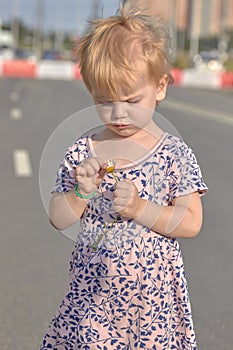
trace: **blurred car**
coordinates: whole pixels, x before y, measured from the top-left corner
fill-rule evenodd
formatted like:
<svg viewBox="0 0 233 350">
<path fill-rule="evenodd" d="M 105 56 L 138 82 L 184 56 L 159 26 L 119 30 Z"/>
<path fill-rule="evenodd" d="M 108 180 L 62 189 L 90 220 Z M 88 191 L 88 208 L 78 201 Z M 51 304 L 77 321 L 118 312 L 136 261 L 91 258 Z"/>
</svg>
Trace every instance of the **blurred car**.
<svg viewBox="0 0 233 350">
<path fill-rule="evenodd" d="M 18 48 L 19 49 L 15 49 L 14 56 L 15 59 L 23 60 L 36 61 L 36 59 L 37 59 L 35 54 L 31 51 L 27 50 L 23 50 Z"/>
<path fill-rule="evenodd" d="M 6 45 L 0 45 L 0 60 L 9 60 L 14 58 L 14 49 L 10 47 L 9 47 Z"/>
<path fill-rule="evenodd" d="M 43 52 L 41 58 L 43 60 L 64 60 L 64 58 L 61 52 L 57 50 L 47 50 Z"/>
<path fill-rule="evenodd" d="M 223 63 L 219 54 L 219 53 L 214 51 L 208 52 L 203 51 L 198 54 L 194 56 L 193 61 L 194 67 L 198 69 L 207 69 L 215 71 L 219 71 L 224 70 L 224 68 Z"/>
<path fill-rule="evenodd" d="M 7 30 L 2 30 L 0 25 L 0 60 L 9 60 L 14 58 L 14 48 L 15 46 L 14 37 L 11 31 Z"/>
</svg>

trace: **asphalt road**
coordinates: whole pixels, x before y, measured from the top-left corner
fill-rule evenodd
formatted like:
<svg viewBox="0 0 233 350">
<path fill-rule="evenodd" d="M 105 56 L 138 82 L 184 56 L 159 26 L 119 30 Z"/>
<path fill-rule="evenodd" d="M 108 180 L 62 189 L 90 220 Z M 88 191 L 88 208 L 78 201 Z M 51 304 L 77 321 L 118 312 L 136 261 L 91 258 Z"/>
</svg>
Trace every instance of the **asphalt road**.
<svg viewBox="0 0 233 350">
<path fill-rule="evenodd" d="M 39 180 L 39 170 L 42 153 L 47 140 L 60 123 L 75 112 L 92 105 L 91 99 L 80 82 L 59 82 L 28 80 L 0 79 L 0 136 L 1 168 L 0 197 L 0 229 L 1 233 L 0 256 L 0 277 L 1 285 L 0 312 L 1 316 L 0 337 L 0 350 L 37 350 L 45 332 L 67 288 L 69 261 L 74 242 L 66 238 L 50 226 L 40 195 Z M 233 91 L 208 91 L 173 87 L 169 88 L 167 101 L 161 104 L 157 110 L 172 123 L 186 142 L 193 148 L 201 166 L 204 177 L 209 188 L 208 194 L 203 197 L 204 219 L 203 229 L 196 239 L 181 241 L 190 289 L 195 326 L 200 350 L 232 350 L 233 338 L 232 328 L 233 314 L 232 292 L 233 288 L 232 259 L 233 253 L 232 173 L 233 125 L 232 103 Z M 17 167 L 19 152 L 23 158 L 26 165 L 23 169 Z"/>
</svg>

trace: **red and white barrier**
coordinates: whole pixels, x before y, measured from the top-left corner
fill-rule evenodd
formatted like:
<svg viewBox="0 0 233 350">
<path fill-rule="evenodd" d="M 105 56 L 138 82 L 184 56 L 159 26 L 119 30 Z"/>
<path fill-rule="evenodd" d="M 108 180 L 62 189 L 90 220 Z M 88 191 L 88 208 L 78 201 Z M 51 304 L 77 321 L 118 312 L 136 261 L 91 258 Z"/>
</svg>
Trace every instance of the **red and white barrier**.
<svg viewBox="0 0 233 350">
<path fill-rule="evenodd" d="M 40 61 L 36 62 L 27 60 L 4 60 L 0 62 L 0 77 L 28 78 L 37 79 L 67 80 L 81 80 L 81 77 L 79 65 L 76 63 L 64 61 Z M 217 89 L 233 87 L 233 72 L 222 72 L 207 70 L 200 70 L 192 68 L 181 70 L 182 69 L 173 68 L 171 72 L 174 79 L 174 84 L 178 86 Z"/>
<path fill-rule="evenodd" d="M 206 69 L 204 70 L 200 70 L 192 68 L 183 71 L 182 76 L 182 80 L 181 82 L 182 86 L 193 87 L 201 87 L 206 88 L 217 89 L 221 88 L 221 77 L 222 73 L 218 72 L 214 72 L 210 70 Z"/>
<path fill-rule="evenodd" d="M 75 78 L 74 75 L 74 65 L 72 62 L 54 61 L 42 61 L 38 63 L 37 68 L 36 77 L 40 79 L 65 80 L 72 80 Z"/>
<path fill-rule="evenodd" d="M 176 69 L 172 69 L 172 73 L 174 80 L 174 84 L 179 86 L 186 87 L 200 88 L 215 89 L 229 88 L 233 88 L 233 73 L 229 72 L 217 71 L 213 71 L 206 69 L 201 69 L 190 68 L 182 70 Z"/>
<path fill-rule="evenodd" d="M 81 79 L 79 64 L 67 61 L 53 61 L 45 60 L 36 62 L 28 60 L 4 60 L 0 62 L 0 77 L 19 78 L 45 79 L 58 80 L 68 80 Z"/>
<path fill-rule="evenodd" d="M 233 72 L 224 72 L 222 75 L 222 87 L 233 87 Z"/>
<path fill-rule="evenodd" d="M 3 60 L 1 66 L 1 75 L 4 77 L 26 78 L 34 78 L 36 75 L 37 64 L 36 63 L 32 61 L 20 60 Z"/>
</svg>

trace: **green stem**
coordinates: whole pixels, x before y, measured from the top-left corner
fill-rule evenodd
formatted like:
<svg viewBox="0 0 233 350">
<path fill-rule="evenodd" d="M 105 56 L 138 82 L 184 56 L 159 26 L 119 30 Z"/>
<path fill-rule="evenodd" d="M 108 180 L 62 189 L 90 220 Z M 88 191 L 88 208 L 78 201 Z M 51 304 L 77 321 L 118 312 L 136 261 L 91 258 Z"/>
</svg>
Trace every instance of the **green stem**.
<svg viewBox="0 0 233 350">
<path fill-rule="evenodd" d="M 112 225 L 108 228 L 107 224 L 108 223 L 104 222 L 104 233 L 100 234 L 96 241 L 90 246 L 94 251 L 97 251 L 98 247 L 98 245 L 102 239 L 104 235 L 106 235 L 109 230 L 113 228 L 114 224 L 117 223 L 117 222 L 120 217 L 119 213 L 116 218 L 115 218 L 111 224 Z M 116 182 L 120 181 L 119 180 L 116 175 L 115 175 L 113 171 L 112 170 L 112 175 Z"/>
<path fill-rule="evenodd" d="M 113 178 L 114 178 L 117 183 L 119 180 L 115 174 L 113 173 L 115 172 L 112 172 Z"/>
<path fill-rule="evenodd" d="M 98 245 L 104 235 L 105 234 L 100 234 L 96 241 L 90 246 L 92 249 L 96 251 L 98 247 Z"/>
</svg>

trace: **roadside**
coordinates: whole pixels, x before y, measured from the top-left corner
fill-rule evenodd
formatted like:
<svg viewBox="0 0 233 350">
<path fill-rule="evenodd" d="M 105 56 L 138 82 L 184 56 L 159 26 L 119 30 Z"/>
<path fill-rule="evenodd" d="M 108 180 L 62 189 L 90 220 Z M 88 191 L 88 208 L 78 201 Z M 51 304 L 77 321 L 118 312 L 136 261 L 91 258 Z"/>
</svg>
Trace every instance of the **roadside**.
<svg viewBox="0 0 233 350">
<path fill-rule="evenodd" d="M 10 60 L 4 60 L 0 61 L 0 77 L 7 78 L 25 78 L 38 79 L 61 80 L 80 80 L 81 76 L 78 63 L 76 63 L 69 61 L 61 61 L 43 60 L 39 61 L 29 60 L 17 60 L 14 59 Z M 187 69 L 172 68 L 171 72 L 173 76 L 175 85 L 183 87 L 192 87 L 218 90 L 224 88 L 233 88 L 233 72 L 215 71 L 208 69 L 187 68 Z"/>
</svg>

